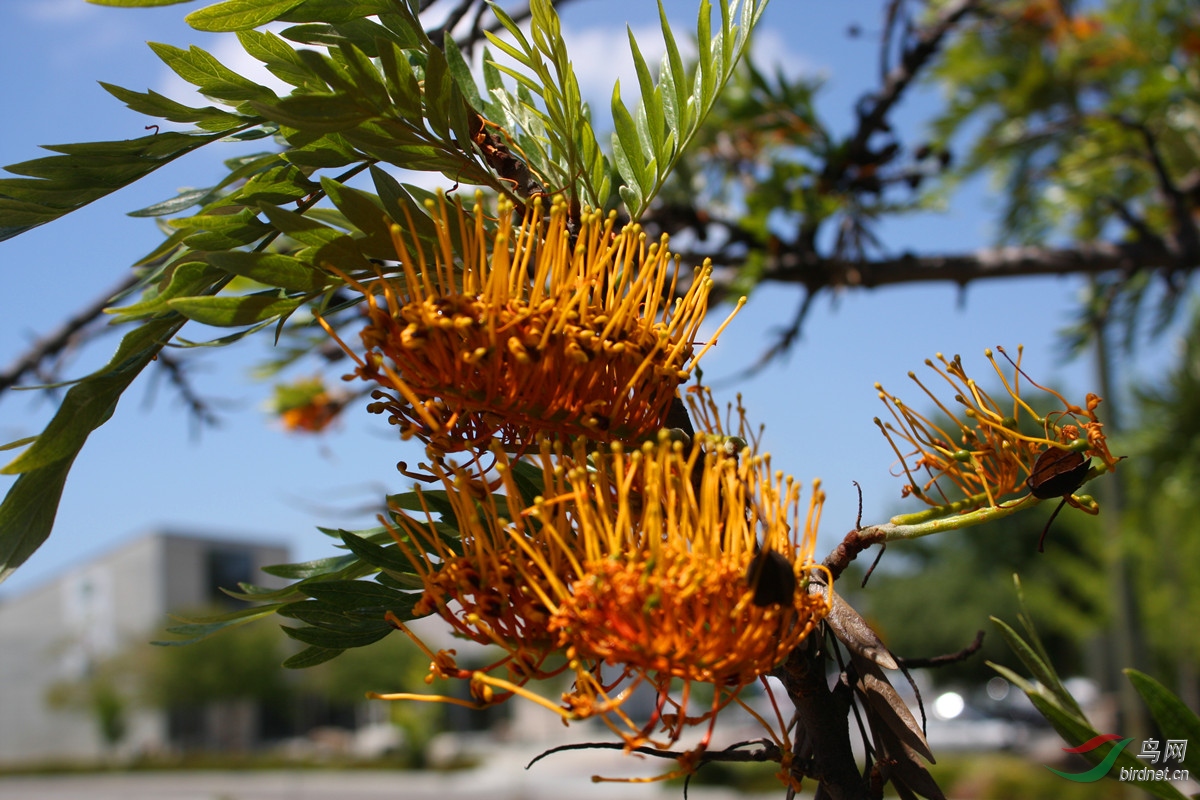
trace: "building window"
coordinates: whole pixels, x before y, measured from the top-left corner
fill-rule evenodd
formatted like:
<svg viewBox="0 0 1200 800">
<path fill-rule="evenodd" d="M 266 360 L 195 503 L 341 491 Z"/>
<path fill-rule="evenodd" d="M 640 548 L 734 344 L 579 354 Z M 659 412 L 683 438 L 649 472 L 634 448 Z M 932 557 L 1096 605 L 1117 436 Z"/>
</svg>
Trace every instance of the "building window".
<svg viewBox="0 0 1200 800">
<path fill-rule="evenodd" d="M 252 581 L 254 572 L 252 554 L 247 550 L 214 549 L 207 551 L 206 568 L 206 600 L 215 605 L 236 606 L 241 604 L 224 593 L 222 589 L 237 590 L 240 583 Z"/>
</svg>

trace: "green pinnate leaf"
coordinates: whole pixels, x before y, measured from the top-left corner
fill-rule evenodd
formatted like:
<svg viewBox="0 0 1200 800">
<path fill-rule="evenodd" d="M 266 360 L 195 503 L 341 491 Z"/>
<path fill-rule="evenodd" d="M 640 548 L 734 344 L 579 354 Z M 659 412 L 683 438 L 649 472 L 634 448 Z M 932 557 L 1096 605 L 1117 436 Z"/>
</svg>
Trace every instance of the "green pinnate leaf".
<svg viewBox="0 0 1200 800">
<path fill-rule="evenodd" d="M 221 64 L 215 57 L 193 44 L 187 51 L 170 45 L 152 42 L 148 45 L 173 71 L 186 81 L 196 86 L 204 94 L 224 100 L 238 103 L 252 100 L 267 101 L 275 98 L 275 92 L 240 75 Z"/>
<path fill-rule="evenodd" d="M 0 472 L 19 475 L 0 504 L 0 583 L 39 547 L 51 531 L 65 480 L 73 461 L 91 433 L 110 418 L 123 392 L 183 324 L 183 320 L 173 315 L 169 318 L 149 322 L 126 334 L 113 357 L 105 367 L 78 382 L 67 391 L 57 412 L 37 439 Z"/>
<path fill-rule="evenodd" d="M 365 631 L 340 631 L 317 627 L 293 627 L 283 626 L 283 630 L 289 637 L 306 644 L 330 650 L 341 650 L 365 646 L 380 640 L 391 632 L 392 628 L 384 623 L 383 626 Z"/>
<path fill-rule="evenodd" d="M 132 212 L 128 212 L 128 216 L 135 217 L 153 217 L 174 214 L 201 203 L 212 195 L 214 189 L 208 188 L 182 190 L 174 197 Z"/>
<path fill-rule="evenodd" d="M 292 95 L 273 103 L 253 102 L 252 106 L 266 117 L 281 124 L 316 133 L 344 132 L 354 128 L 375 116 L 375 112 L 361 103 L 356 97 L 346 94 L 310 94 L 306 95 Z"/>
<path fill-rule="evenodd" d="M 268 31 L 243 30 L 237 33 L 239 41 L 248 54 L 263 63 L 272 74 L 290 85 L 311 91 L 321 91 L 325 84 L 306 65 L 294 48 L 277 35 Z"/>
</svg>

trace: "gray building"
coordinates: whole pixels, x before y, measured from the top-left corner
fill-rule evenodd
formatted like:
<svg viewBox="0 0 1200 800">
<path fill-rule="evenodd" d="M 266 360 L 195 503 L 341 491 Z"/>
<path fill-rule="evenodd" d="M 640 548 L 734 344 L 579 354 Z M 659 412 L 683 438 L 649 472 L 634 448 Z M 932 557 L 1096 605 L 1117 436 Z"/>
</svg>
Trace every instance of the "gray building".
<svg viewBox="0 0 1200 800">
<path fill-rule="evenodd" d="M 288 548 L 277 544 L 223 539 L 173 532 L 158 532 L 139 537 L 99 558 L 67 570 L 63 575 L 17 596 L 0 599 L 0 765 L 59 760 L 95 760 L 111 755 L 94 714 L 76 704 L 52 702 L 56 687 L 81 683 L 100 665 L 129 646 L 159 637 L 166 614 L 233 602 L 219 590 L 244 581 L 269 586 L 280 582 L 261 572 L 261 567 L 289 561 Z M 125 755 L 166 750 L 170 746 L 167 713 L 156 709 L 134 707 L 128 713 L 117 753 Z"/>
</svg>

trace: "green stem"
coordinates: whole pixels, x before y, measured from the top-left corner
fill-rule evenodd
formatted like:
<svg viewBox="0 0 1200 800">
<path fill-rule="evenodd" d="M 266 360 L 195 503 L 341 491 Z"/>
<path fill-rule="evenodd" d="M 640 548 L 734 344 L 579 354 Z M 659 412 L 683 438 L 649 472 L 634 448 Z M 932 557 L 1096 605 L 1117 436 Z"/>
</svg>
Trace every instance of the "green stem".
<svg viewBox="0 0 1200 800">
<path fill-rule="evenodd" d="M 955 506 L 964 507 L 973 502 L 979 502 L 974 498 L 968 498 L 958 503 L 915 514 L 896 517 L 890 522 L 875 528 L 884 532 L 884 541 L 888 542 L 913 539 L 933 534 L 970 527 L 1006 517 L 1018 511 L 1042 502 L 1030 494 L 1020 498 L 1000 505 L 981 508 L 968 513 L 930 518 L 934 514 L 942 515 L 955 510 Z"/>
</svg>

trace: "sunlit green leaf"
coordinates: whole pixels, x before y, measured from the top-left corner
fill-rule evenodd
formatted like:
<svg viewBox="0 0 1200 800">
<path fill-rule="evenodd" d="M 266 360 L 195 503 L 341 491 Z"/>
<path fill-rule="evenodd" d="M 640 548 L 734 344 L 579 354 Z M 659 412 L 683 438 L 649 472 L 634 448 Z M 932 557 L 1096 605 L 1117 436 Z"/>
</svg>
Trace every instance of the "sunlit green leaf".
<svg viewBox="0 0 1200 800">
<path fill-rule="evenodd" d="M 131 140 L 48 146 L 44 148 L 61 154 L 23 162 L 5 167 L 9 172 L 30 177 L 0 179 L 0 241 L 66 214 L 139 179 L 178 157 L 221 138 L 221 134 L 163 132 Z"/>
<path fill-rule="evenodd" d="M 207 254 L 209 263 L 226 272 L 249 278 L 263 284 L 308 294 L 317 294 L 329 285 L 329 278 L 311 265 L 291 256 L 265 252 L 226 251 Z"/>
<path fill-rule="evenodd" d="M 275 20 L 281 15 L 301 4 L 304 0 L 227 0 L 188 14 L 184 20 L 196 30 L 213 32 L 236 31 L 254 28 Z"/>
<path fill-rule="evenodd" d="M 250 80 L 227 68 L 209 53 L 194 45 L 186 51 L 170 45 L 152 42 L 148 45 L 173 71 L 186 81 L 198 87 L 203 94 L 233 102 L 253 100 L 267 101 L 276 97 L 273 91 Z"/>
<path fill-rule="evenodd" d="M 272 293 L 237 296 L 222 296 L 188 297 L 169 300 L 168 306 L 189 319 L 205 324 L 220 327 L 249 325 L 290 313 L 302 302 L 297 298 L 282 298 Z"/>
</svg>

